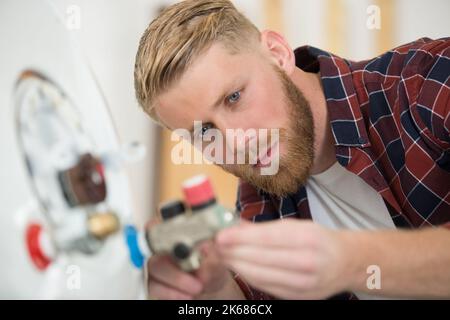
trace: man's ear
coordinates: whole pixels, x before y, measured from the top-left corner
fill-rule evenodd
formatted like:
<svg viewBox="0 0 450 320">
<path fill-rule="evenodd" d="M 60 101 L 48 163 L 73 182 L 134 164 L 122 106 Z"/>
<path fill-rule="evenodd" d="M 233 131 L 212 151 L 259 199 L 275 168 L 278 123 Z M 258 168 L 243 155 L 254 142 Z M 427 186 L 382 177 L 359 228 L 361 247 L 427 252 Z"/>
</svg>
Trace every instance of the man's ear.
<svg viewBox="0 0 450 320">
<path fill-rule="evenodd" d="M 294 71 L 295 67 L 295 58 L 294 53 L 288 43 L 282 35 L 274 31 L 269 30 L 265 30 L 261 32 L 261 44 L 273 62 L 282 69 L 289 75 Z"/>
</svg>

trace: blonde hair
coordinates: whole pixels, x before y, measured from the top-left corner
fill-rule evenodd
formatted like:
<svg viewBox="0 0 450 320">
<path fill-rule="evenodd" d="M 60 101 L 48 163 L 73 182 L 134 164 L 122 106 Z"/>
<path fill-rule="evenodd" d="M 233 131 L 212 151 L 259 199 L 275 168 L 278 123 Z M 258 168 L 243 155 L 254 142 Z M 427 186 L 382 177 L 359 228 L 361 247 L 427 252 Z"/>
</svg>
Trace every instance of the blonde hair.
<svg viewBox="0 0 450 320">
<path fill-rule="evenodd" d="M 167 8 L 154 20 L 150 24 L 144 33 L 140 41 L 136 57 L 134 75 L 136 98 L 142 107 L 154 120 L 159 121 L 154 111 L 155 98 L 170 87 L 177 80 L 181 77 L 195 58 L 205 51 L 214 43 L 219 42 L 232 54 L 240 52 L 259 39 L 260 33 L 256 27 L 227 0 L 184 0 Z"/>
</svg>

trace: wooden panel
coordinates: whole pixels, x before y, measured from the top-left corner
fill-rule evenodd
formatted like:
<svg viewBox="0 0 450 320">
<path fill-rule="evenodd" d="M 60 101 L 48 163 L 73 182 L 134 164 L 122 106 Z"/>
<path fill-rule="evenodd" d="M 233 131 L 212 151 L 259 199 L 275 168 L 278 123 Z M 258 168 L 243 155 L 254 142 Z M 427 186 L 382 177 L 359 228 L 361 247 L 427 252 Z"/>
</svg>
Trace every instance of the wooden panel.
<svg viewBox="0 0 450 320">
<path fill-rule="evenodd" d="M 381 17 L 381 29 L 376 31 L 376 50 L 378 54 L 380 54 L 391 49 L 396 46 L 395 39 L 395 2 L 397 1 L 389 0 L 375 0 L 374 4 L 380 7 Z"/>
<path fill-rule="evenodd" d="M 283 7 L 282 4 L 283 0 L 263 0 L 264 23 L 265 27 L 278 32 L 283 33 L 285 27 L 283 21 L 283 15 L 282 11 Z"/>
<path fill-rule="evenodd" d="M 325 50 L 341 56 L 346 54 L 345 48 L 346 38 L 345 24 L 346 18 L 346 12 L 344 8 L 344 4 L 342 0 L 329 0 L 326 2 L 325 23 L 326 41 L 327 45 Z"/>
</svg>

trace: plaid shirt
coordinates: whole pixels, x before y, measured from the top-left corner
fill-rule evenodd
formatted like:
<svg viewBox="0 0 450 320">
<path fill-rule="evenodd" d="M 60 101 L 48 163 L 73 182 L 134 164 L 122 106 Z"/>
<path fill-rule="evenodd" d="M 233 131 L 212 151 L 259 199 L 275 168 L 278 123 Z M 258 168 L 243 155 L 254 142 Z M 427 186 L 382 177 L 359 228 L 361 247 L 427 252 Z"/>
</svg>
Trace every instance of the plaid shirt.
<svg viewBox="0 0 450 320">
<path fill-rule="evenodd" d="M 435 40 L 424 38 L 399 47 L 370 60 L 358 62 L 346 60 L 324 51 L 308 46 L 298 48 L 295 52 L 297 66 L 307 72 L 320 72 L 335 144 L 336 159 L 343 167 L 360 177 L 381 195 L 396 227 L 419 228 L 426 226 L 441 226 L 450 227 L 450 38 Z M 296 193 L 283 198 L 276 197 L 254 187 L 244 181 L 240 181 L 236 206 L 242 218 L 258 222 L 292 217 L 302 219 L 311 219 L 306 189 L 301 185 Z M 236 275 L 237 281 L 248 299 L 263 299 L 269 296 L 250 287 Z"/>
</svg>

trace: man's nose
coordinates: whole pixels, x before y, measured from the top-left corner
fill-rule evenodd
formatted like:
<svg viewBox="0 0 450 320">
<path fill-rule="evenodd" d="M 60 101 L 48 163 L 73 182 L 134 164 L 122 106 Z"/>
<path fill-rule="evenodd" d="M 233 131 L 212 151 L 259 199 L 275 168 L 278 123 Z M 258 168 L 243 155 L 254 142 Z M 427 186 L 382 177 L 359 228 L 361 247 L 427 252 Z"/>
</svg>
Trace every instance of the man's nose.
<svg viewBox="0 0 450 320">
<path fill-rule="evenodd" d="M 257 137 L 252 130 L 247 129 L 249 128 L 235 128 L 232 124 L 222 123 L 216 123 L 216 127 L 220 130 L 224 138 L 224 151 L 228 152 L 232 152 L 234 154 L 244 153 L 251 148 L 250 147 L 253 143 L 257 141 Z"/>
</svg>

